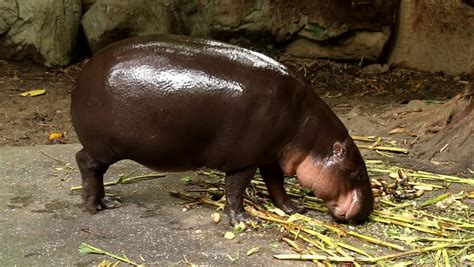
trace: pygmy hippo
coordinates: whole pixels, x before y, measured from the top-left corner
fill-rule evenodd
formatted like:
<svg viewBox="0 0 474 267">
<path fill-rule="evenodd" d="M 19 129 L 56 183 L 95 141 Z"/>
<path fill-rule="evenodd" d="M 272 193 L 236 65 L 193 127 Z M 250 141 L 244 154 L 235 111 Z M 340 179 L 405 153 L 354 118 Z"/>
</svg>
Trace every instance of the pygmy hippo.
<svg viewBox="0 0 474 267">
<path fill-rule="evenodd" d="M 358 149 L 340 120 L 297 74 L 283 65 L 260 53 L 216 41 L 169 35 L 151 35 L 130 38 L 110 45 L 91 58 L 79 75 L 72 96 L 72 122 L 83 148 L 75 155 L 82 176 L 83 196 L 87 210 L 93 213 L 105 208 L 113 208 L 120 205 L 117 199 L 104 194 L 103 175 L 111 164 L 123 159 L 131 159 L 152 169 L 175 171 L 207 167 L 225 172 L 226 208 L 231 225 L 250 219 L 243 206 L 244 191 L 258 167 L 274 204 L 287 213 L 304 212 L 303 208 L 290 201 L 284 189 L 284 175 L 297 176 L 302 186 L 313 190 L 315 195 L 324 200 L 331 214 L 338 222 L 363 222 L 372 213 L 374 200 L 365 164 Z"/>
</svg>

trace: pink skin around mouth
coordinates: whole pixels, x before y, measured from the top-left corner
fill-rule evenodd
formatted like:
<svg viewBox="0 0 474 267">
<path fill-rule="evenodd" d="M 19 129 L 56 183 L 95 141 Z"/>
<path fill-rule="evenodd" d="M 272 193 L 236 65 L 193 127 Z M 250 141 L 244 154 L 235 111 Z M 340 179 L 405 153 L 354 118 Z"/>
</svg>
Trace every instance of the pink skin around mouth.
<svg viewBox="0 0 474 267">
<path fill-rule="evenodd" d="M 358 202 L 357 195 L 357 191 L 353 191 L 352 193 L 351 191 L 351 197 L 347 197 L 345 202 L 340 204 L 336 204 L 332 206 L 333 215 L 339 220 L 344 221 L 349 221 L 352 216 L 353 218 L 353 213 L 357 211 L 355 209 Z"/>
<path fill-rule="evenodd" d="M 320 176 L 322 170 L 326 167 L 322 164 L 315 164 L 315 162 L 311 155 L 305 154 L 307 155 L 300 155 L 298 162 L 288 162 L 283 167 L 284 173 L 289 176 L 296 174 L 302 186 L 308 188 L 312 188 L 316 196 L 318 196 L 318 188 L 325 187 L 325 181 L 315 178 Z M 339 195 L 336 200 L 325 200 L 327 206 L 331 214 L 337 221 L 344 222 L 352 222 L 350 221 L 358 222 L 363 216 L 359 216 L 358 214 L 361 208 L 361 192 L 357 190 L 350 190 L 346 189 L 346 195 Z"/>
</svg>

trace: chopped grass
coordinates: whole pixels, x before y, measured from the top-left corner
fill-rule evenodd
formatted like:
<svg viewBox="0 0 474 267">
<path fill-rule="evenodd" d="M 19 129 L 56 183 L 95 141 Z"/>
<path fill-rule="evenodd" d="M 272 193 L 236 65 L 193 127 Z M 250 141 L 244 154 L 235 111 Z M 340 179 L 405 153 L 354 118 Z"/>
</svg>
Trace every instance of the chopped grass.
<svg viewBox="0 0 474 267">
<path fill-rule="evenodd" d="M 258 175 L 252 180 L 250 188 L 251 196 L 247 196 L 244 202 L 246 211 L 252 215 L 283 229 L 286 234 L 281 240 L 287 243 L 297 254 L 274 255 L 276 259 L 306 260 L 324 264 L 349 262 L 357 266 L 363 264 L 392 265 L 396 264 L 401 266 L 433 263 L 433 261 L 446 266 L 472 263 L 474 247 L 474 225 L 470 219 L 474 211 L 472 206 L 462 204 L 462 201 L 471 201 L 469 197 L 472 193 L 449 194 L 445 191 L 449 184 L 456 183 L 469 186 L 474 184 L 474 179 L 431 173 L 393 166 L 377 160 L 367 160 L 367 169 L 372 176 L 383 176 L 379 182 L 384 191 L 376 197 L 376 208 L 365 225 L 353 226 L 324 221 L 300 214 L 286 215 L 271 205 L 264 183 Z M 303 204 L 307 209 L 326 212 L 327 210 L 322 201 L 312 196 L 310 192 L 301 188 L 293 179 L 287 179 L 286 189 L 289 196 L 295 201 Z M 223 208 L 224 202 L 212 200 L 212 196 L 221 196 L 225 194 L 222 181 L 219 187 L 214 183 L 208 192 L 204 188 L 208 185 L 203 184 L 204 189 L 199 191 L 201 195 L 197 197 L 184 192 L 171 192 L 175 196 Z M 225 174 L 215 171 L 200 170 L 199 174 L 222 179 Z M 408 191 L 414 192 L 412 196 L 406 199 L 396 198 L 402 193 L 406 195 Z M 452 198 L 452 201 L 446 203 L 441 210 L 437 205 Z M 422 198 L 424 192 L 430 192 L 430 198 Z M 436 190 L 443 192 L 437 194 Z"/>
<path fill-rule="evenodd" d="M 79 247 L 79 249 L 80 253 L 87 254 L 97 254 L 106 255 L 119 261 L 130 264 L 131 265 L 140 267 L 145 266 L 134 262 L 129 259 L 125 256 L 119 256 L 96 247 L 89 245 L 85 243 L 81 243 Z"/>
</svg>

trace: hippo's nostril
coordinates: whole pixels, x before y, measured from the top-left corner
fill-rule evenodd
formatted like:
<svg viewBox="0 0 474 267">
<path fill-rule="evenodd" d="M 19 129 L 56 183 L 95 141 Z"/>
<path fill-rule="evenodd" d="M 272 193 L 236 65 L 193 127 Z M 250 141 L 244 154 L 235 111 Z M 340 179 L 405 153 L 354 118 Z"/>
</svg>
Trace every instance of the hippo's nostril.
<svg viewBox="0 0 474 267">
<path fill-rule="evenodd" d="M 346 214 L 347 216 L 346 210 L 342 208 L 339 206 L 333 206 L 331 214 L 336 221 L 337 222 L 341 223 L 342 222 L 347 222 Z"/>
</svg>

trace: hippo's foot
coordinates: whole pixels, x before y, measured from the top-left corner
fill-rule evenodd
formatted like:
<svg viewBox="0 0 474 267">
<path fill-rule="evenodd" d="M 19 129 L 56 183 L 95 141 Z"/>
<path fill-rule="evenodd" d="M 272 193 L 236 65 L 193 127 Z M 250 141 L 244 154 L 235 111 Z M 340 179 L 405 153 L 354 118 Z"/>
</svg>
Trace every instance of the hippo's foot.
<svg viewBox="0 0 474 267">
<path fill-rule="evenodd" d="M 121 207 L 121 201 L 118 197 L 112 196 L 105 196 L 100 198 L 95 196 L 89 196 L 86 200 L 86 209 L 92 214 L 94 214 L 104 209 L 112 209 Z"/>
<path fill-rule="evenodd" d="M 305 213 L 308 211 L 302 206 L 298 205 L 290 200 L 282 205 L 276 205 L 287 214 L 301 213 Z"/>
<path fill-rule="evenodd" d="M 237 212 L 231 211 L 228 213 L 229 219 L 229 221 L 230 225 L 235 226 L 237 226 L 242 222 L 246 224 L 250 224 L 252 221 L 256 221 L 255 219 L 246 212 L 245 211 L 241 212 Z"/>
</svg>

